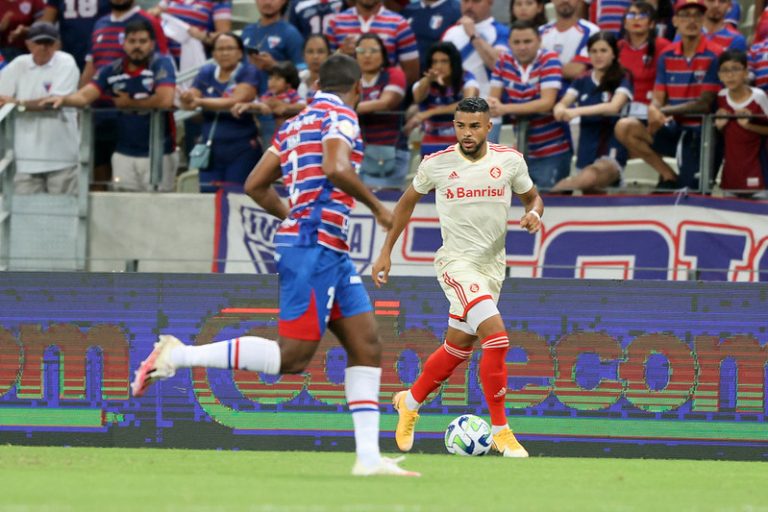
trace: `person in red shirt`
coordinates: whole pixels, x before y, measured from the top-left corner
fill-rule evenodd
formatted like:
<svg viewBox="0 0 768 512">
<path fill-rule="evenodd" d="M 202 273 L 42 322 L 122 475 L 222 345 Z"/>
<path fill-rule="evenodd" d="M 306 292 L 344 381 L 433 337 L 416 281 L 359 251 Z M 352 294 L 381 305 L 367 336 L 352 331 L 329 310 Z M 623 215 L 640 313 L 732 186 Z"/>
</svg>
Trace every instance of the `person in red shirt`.
<svg viewBox="0 0 768 512">
<path fill-rule="evenodd" d="M 27 28 L 42 15 L 45 4 L 45 0 L 0 0 L 0 50 L 6 61 L 11 62 L 16 56 L 26 53 L 25 36 Z"/>
<path fill-rule="evenodd" d="M 766 192 L 766 166 L 768 159 L 765 142 L 768 135 L 768 97 L 762 89 L 748 86 L 749 73 L 746 54 L 736 50 L 727 50 L 720 55 L 718 62 L 718 77 L 725 87 L 718 95 L 717 101 L 718 105 L 717 115 L 742 115 L 738 118 L 717 118 L 714 125 L 722 132 L 725 142 L 725 158 L 720 185 L 723 190 L 752 190 Z"/>
<path fill-rule="evenodd" d="M 619 59 L 622 66 L 632 74 L 634 93 L 634 101 L 647 106 L 651 100 L 654 83 L 656 78 L 658 57 L 671 42 L 666 39 L 656 36 L 656 29 L 657 13 L 653 5 L 643 0 L 639 0 L 631 5 L 624 17 L 623 24 L 623 38 L 618 42 L 619 52 Z"/>
</svg>

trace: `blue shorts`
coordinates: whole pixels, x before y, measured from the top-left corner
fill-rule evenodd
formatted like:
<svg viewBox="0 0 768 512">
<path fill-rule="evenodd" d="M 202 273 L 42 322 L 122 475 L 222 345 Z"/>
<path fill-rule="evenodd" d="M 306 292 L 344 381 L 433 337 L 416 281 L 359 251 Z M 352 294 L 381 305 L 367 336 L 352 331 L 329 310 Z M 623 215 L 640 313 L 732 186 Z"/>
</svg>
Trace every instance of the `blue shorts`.
<svg viewBox="0 0 768 512">
<path fill-rule="evenodd" d="M 326 329 L 328 322 L 372 311 L 370 299 L 360 277 L 348 255 L 320 246 L 310 247 L 278 247 L 276 250 L 280 295 L 279 333 L 281 337 L 311 341 L 320 341 Z"/>
</svg>

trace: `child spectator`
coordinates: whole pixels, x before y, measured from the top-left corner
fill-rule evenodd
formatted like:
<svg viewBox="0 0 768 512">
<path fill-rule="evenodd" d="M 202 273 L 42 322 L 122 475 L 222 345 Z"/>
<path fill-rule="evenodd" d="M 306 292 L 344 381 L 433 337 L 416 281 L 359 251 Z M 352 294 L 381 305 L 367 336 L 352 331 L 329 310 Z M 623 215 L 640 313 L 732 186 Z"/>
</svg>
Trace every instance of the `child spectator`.
<svg viewBox="0 0 768 512">
<path fill-rule="evenodd" d="M 576 117 L 581 117 L 576 167 L 580 171 L 577 175 L 565 178 L 556 184 L 551 191 L 580 190 L 587 192 L 601 191 L 619 181 L 621 171 L 627 160 L 627 151 L 615 138 L 614 132 L 617 116 L 632 98 L 632 88 L 630 78 L 619 62 L 616 36 L 612 32 L 602 31 L 589 37 L 587 45 L 592 71 L 574 81 L 554 109 L 554 116 L 558 121 L 569 122 Z M 571 106 L 578 102 L 578 107 Z"/>
<path fill-rule="evenodd" d="M 510 23 L 520 20 L 532 22 L 537 28 L 540 27 L 548 22 L 545 12 L 545 4 L 544 0 L 513 0 L 510 4 Z"/>
<path fill-rule="evenodd" d="M 631 74 L 634 89 L 632 114 L 643 118 L 647 117 L 647 106 L 651 100 L 653 88 L 656 79 L 658 58 L 670 43 L 667 39 L 656 36 L 656 28 L 657 16 L 656 9 L 648 2 L 640 0 L 631 5 L 624 17 L 623 26 L 623 38 L 618 43 L 620 64 Z"/>
<path fill-rule="evenodd" d="M 747 57 L 742 51 L 728 50 L 720 55 L 718 62 L 718 75 L 725 88 L 719 92 L 717 100 L 718 106 L 717 115 L 742 115 L 738 118 L 719 118 L 715 120 L 715 125 L 723 134 L 725 142 L 725 158 L 720 185 L 723 190 L 764 190 L 766 186 L 766 170 L 768 162 L 765 143 L 768 132 L 768 98 L 763 90 L 748 85 L 748 74 Z"/>
<path fill-rule="evenodd" d="M 254 112 L 266 115 L 273 115 L 277 130 L 284 121 L 301 111 L 307 104 L 298 94 L 297 89 L 300 83 L 298 72 L 293 62 L 286 61 L 276 63 L 268 73 L 268 81 L 267 92 L 261 96 L 260 100 L 249 103 L 239 103 L 232 107 L 232 113 L 237 117 L 246 112 Z"/>
<path fill-rule="evenodd" d="M 421 124 L 424 134 L 421 144 L 421 154 L 426 155 L 436 152 L 456 143 L 456 139 L 453 119 L 458 102 L 465 97 L 478 96 L 479 85 L 471 73 L 463 71 L 460 53 L 451 42 L 439 42 L 431 47 L 427 55 L 428 68 L 423 77 L 413 85 L 414 102 L 418 103 L 419 111 L 406 124 L 404 128 L 408 132 Z"/>
</svg>

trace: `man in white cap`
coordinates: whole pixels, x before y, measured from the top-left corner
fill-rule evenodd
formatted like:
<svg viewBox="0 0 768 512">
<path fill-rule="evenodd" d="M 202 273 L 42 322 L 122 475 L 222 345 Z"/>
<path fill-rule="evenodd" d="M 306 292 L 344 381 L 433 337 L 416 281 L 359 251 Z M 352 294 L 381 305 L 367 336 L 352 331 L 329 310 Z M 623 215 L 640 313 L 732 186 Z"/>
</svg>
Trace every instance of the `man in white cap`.
<svg viewBox="0 0 768 512">
<path fill-rule="evenodd" d="M 80 140 L 75 111 L 69 109 L 58 111 L 49 110 L 41 104 L 41 100 L 52 95 L 66 95 L 76 91 L 79 77 L 79 70 L 72 56 L 59 50 L 60 40 L 58 29 L 50 23 L 38 22 L 30 27 L 26 36 L 26 45 L 29 53 L 17 57 L 0 73 L 0 106 L 10 102 L 18 105 L 14 128 L 14 148 L 16 159 L 15 189 L 17 194 L 53 193 L 58 194 L 75 194 L 77 190 L 77 172 Z"/>
</svg>

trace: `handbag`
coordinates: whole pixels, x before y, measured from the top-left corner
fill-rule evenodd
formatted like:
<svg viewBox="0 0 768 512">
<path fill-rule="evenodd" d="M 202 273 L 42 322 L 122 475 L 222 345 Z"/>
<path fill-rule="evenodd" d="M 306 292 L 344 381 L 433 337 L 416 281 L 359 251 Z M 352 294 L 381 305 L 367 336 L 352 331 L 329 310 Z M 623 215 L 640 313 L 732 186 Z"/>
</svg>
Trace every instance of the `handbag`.
<svg viewBox="0 0 768 512">
<path fill-rule="evenodd" d="M 392 146 L 374 144 L 370 144 L 365 147 L 360 173 L 369 176 L 383 178 L 392 174 L 396 168 L 396 148 Z"/>
<path fill-rule="evenodd" d="M 217 113 L 211 128 L 207 142 L 195 144 L 189 154 L 188 163 L 188 168 L 193 169 L 206 169 L 210 163 L 211 148 L 219 114 Z"/>
</svg>

